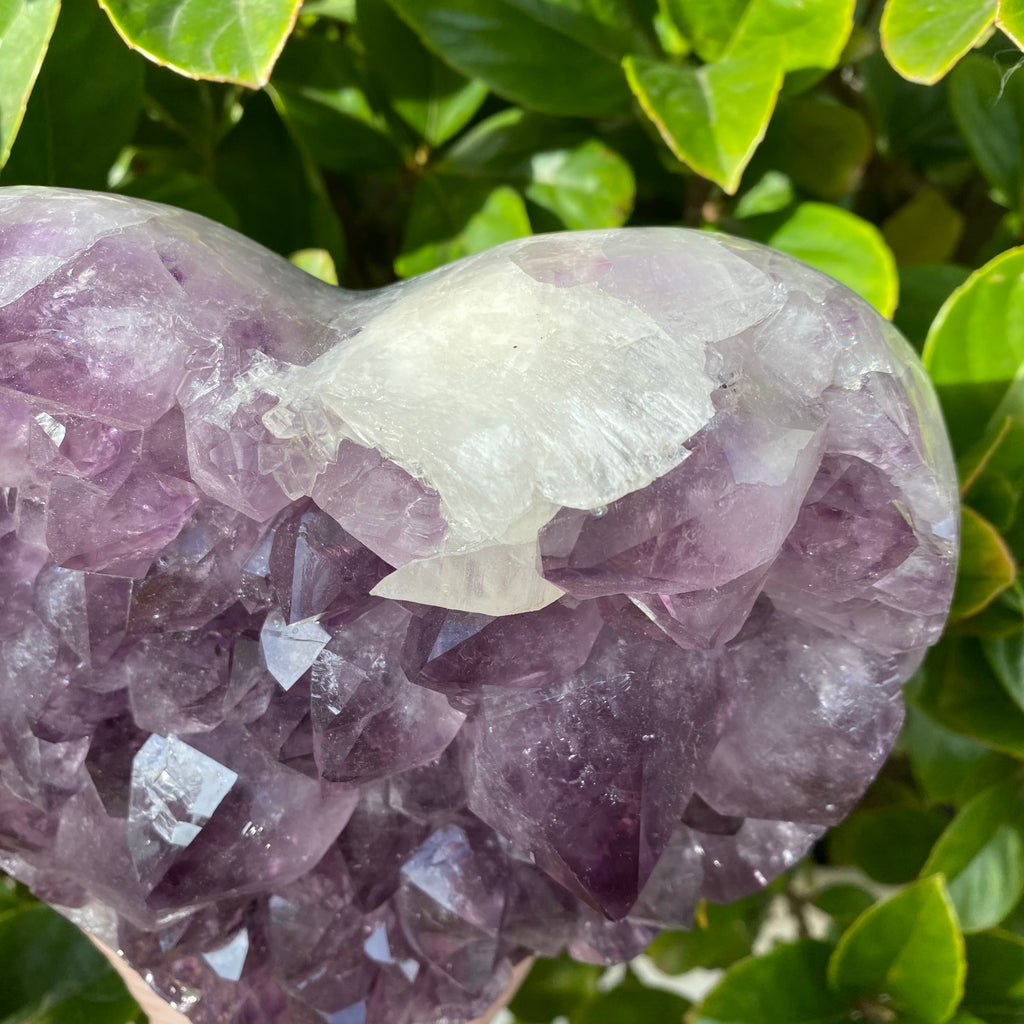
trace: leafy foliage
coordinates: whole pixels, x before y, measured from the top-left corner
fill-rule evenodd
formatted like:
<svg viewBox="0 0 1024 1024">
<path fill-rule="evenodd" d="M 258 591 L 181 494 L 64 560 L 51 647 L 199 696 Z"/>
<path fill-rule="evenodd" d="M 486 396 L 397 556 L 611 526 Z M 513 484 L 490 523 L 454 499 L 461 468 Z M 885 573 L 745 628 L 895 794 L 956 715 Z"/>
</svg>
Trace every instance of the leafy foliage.
<svg viewBox="0 0 1024 1024">
<path fill-rule="evenodd" d="M 94 188 L 176 204 L 236 227 L 316 275 L 352 287 L 376 287 L 528 232 L 673 223 L 727 231 L 781 248 L 840 278 L 890 316 L 923 353 L 956 447 L 964 506 L 960 580 L 948 632 L 907 688 L 908 720 L 898 749 L 859 809 L 817 848 L 814 861 L 734 907 L 700 906 L 692 931 L 662 934 L 649 949 L 647 967 L 613 975 L 567 959 L 538 964 L 511 1006 L 523 1024 L 669 1021 L 792 1024 L 890 1020 L 998 1024 L 1024 1020 L 1024 369 L 1024 2 L 1017 0 L 384 0 L 5 0 L 0 0 L 0 181 Z M 138 1012 L 90 945 L 18 887 L 0 884 L 0 1024 L 127 1024 Z M 714 984 L 694 1005 L 670 988 L 697 968 Z M 780 913 L 792 927 L 788 939 L 769 940 Z M 660 969 L 660 989 L 644 983 Z"/>
</svg>

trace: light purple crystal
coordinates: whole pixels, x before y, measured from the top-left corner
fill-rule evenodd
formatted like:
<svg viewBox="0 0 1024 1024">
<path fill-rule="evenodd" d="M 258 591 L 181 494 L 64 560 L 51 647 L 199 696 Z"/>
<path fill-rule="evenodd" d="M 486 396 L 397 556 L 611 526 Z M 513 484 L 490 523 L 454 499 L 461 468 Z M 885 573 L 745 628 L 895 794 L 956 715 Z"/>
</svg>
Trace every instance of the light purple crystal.
<svg viewBox="0 0 1024 1024">
<path fill-rule="evenodd" d="M 698 899 L 730 901 L 766 885 L 850 809 L 883 763 L 903 719 L 899 688 L 943 629 L 956 561 L 956 480 L 940 417 L 920 366 L 894 330 L 850 291 L 796 261 L 745 241 L 675 229 L 639 229 L 526 238 L 377 293 L 351 294 L 322 284 L 227 229 L 178 210 L 117 197 L 46 189 L 0 189 L 0 841 L 3 865 L 72 917 L 111 922 L 102 936 L 200 1024 L 308 1024 L 325 1020 L 401 1024 L 466 1021 L 484 1010 L 531 952 L 606 963 L 635 956 L 661 927 L 687 927 Z"/>
</svg>

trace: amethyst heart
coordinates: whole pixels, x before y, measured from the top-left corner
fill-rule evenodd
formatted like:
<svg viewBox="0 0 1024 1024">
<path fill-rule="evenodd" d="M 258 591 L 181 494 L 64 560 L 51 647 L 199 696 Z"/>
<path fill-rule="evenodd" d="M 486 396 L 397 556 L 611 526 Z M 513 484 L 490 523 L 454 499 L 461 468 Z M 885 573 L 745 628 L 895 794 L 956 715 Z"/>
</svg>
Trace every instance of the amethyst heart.
<svg viewBox="0 0 1024 1024">
<path fill-rule="evenodd" d="M 354 294 L 324 285 L 235 233 L 187 212 L 114 196 L 10 187 L 0 196 L 0 864 L 124 954 L 195 1021 L 307 1024 L 344 1012 L 377 1024 L 464 1020 L 483 1009 L 530 951 L 608 963 L 635 955 L 660 926 L 686 926 L 700 897 L 727 902 L 765 885 L 851 808 L 882 764 L 903 718 L 899 687 L 942 631 L 957 558 L 955 471 L 934 397 L 914 355 L 890 325 L 848 290 L 798 262 L 748 242 L 681 229 L 633 229 L 525 238 L 376 293 Z"/>
</svg>

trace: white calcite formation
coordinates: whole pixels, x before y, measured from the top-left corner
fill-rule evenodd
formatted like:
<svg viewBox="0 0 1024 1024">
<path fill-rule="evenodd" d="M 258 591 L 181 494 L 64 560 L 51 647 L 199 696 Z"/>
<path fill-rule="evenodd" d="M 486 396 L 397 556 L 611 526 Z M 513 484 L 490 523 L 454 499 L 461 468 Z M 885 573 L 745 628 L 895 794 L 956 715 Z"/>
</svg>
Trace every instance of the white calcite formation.
<svg viewBox="0 0 1024 1024">
<path fill-rule="evenodd" d="M 846 288 L 790 258 L 727 236 L 674 229 L 636 229 L 526 238 L 375 293 L 353 294 L 322 284 L 237 234 L 189 213 L 119 197 L 45 189 L 0 189 L 0 865 L 114 947 L 199 1024 L 426 1024 L 465 1021 L 483 1010 L 532 952 L 609 963 L 635 956 L 661 927 L 687 927 L 699 899 L 730 901 L 764 886 L 851 808 L 879 769 L 902 723 L 901 686 L 944 627 L 955 569 L 958 514 L 954 466 L 934 398 L 916 357 L 889 324 Z"/>
</svg>

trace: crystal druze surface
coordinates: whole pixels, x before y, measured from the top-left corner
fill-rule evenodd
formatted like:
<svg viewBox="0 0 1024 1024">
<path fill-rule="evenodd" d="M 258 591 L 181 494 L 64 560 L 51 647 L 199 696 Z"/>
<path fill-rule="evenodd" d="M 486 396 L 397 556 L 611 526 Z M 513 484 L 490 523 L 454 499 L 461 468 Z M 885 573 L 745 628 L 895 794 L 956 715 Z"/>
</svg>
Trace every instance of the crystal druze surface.
<svg viewBox="0 0 1024 1024">
<path fill-rule="evenodd" d="M 944 626 L 955 566 L 957 512 L 952 461 L 935 402 L 913 353 L 886 322 L 845 288 L 789 258 L 740 240 L 674 229 L 639 229 L 526 238 L 377 293 L 351 294 L 323 285 L 229 230 L 182 211 L 111 196 L 11 187 L 0 192 L 0 864 L 115 948 L 198 1023 L 297 1024 L 336 1020 L 415 1024 L 468 1020 L 487 1006 L 530 952 L 609 963 L 636 955 L 659 927 L 687 927 L 698 899 L 730 901 L 763 886 L 849 810 L 882 764 L 902 722 L 900 687 Z"/>
</svg>

